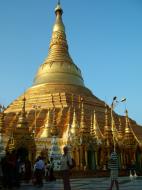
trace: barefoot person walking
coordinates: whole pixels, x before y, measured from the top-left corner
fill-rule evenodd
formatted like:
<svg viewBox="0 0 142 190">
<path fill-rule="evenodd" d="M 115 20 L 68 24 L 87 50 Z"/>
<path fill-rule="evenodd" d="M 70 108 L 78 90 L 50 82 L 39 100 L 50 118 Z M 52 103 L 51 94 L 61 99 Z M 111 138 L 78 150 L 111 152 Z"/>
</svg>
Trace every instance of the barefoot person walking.
<svg viewBox="0 0 142 190">
<path fill-rule="evenodd" d="M 71 190 L 70 181 L 69 175 L 70 171 L 69 165 L 72 165 L 72 160 L 70 154 L 69 156 L 68 148 L 66 145 L 63 149 L 63 153 L 64 152 L 61 158 L 61 169 L 60 167 L 61 171 L 62 178 L 63 180 L 64 190 Z"/>
</svg>

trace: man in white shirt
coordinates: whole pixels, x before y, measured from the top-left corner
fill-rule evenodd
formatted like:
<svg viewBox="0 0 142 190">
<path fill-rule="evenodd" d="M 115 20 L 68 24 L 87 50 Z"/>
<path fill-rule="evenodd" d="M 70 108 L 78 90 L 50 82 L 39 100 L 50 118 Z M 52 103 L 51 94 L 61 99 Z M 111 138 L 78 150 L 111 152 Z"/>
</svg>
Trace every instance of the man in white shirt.
<svg viewBox="0 0 142 190">
<path fill-rule="evenodd" d="M 39 156 L 34 166 L 36 180 L 36 184 L 40 187 L 43 186 L 43 176 L 45 168 L 45 164 L 42 158 L 40 157 L 42 156 Z"/>
<path fill-rule="evenodd" d="M 63 149 L 63 153 L 64 152 L 61 158 L 61 164 L 60 168 L 62 176 L 64 188 L 64 190 L 71 190 L 70 181 L 69 175 L 70 169 L 70 165 L 72 165 L 72 160 L 70 154 L 69 156 L 68 148 L 66 145 Z"/>
</svg>

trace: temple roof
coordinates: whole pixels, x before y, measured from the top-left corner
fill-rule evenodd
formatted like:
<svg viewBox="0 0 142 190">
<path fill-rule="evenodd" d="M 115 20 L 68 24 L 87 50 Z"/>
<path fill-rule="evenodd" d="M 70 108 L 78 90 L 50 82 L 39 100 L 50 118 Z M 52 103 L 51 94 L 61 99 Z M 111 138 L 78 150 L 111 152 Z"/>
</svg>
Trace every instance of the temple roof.
<svg viewBox="0 0 142 190">
<path fill-rule="evenodd" d="M 71 84 L 80 86 L 84 86 L 84 84 L 80 69 L 74 64 L 72 59 L 69 54 L 68 50 L 68 46 L 66 38 L 65 29 L 65 27 L 62 21 L 62 17 L 63 11 L 59 2 L 58 3 L 55 9 L 56 18 L 55 23 L 53 27 L 53 29 L 49 50 L 48 55 L 44 62 L 40 67 L 35 77 L 33 85 L 46 84 L 44 83 L 51 84 Z"/>
</svg>

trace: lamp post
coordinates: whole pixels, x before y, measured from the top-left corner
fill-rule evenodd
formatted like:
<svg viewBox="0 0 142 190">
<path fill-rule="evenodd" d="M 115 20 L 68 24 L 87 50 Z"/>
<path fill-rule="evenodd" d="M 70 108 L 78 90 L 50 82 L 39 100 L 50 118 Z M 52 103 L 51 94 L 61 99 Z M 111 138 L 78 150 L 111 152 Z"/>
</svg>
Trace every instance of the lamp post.
<svg viewBox="0 0 142 190">
<path fill-rule="evenodd" d="M 116 152 L 116 148 L 115 139 L 115 131 L 116 133 L 115 129 L 114 124 L 113 112 L 116 105 L 116 103 L 118 103 L 117 99 L 116 95 L 115 98 L 114 96 L 111 104 L 111 127 L 113 138 L 114 152 Z"/>
<path fill-rule="evenodd" d="M 116 105 L 117 104 L 120 102 L 126 102 L 126 98 L 123 98 L 119 101 L 118 101 L 116 96 L 112 98 L 114 99 L 113 100 L 111 106 L 111 126 L 113 138 L 114 149 L 114 153 L 116 151 L 115 138 L 115 131 L 116 133 L 114 125 L 113 112 Z"/>
<path fill-rule="evenodd" d="M 115 142 L 114 129 L 114 125 L 113 112 L 115 104 L 116 100 L 117 102 L 117 97 L 115 97 L 117 96 L 113 97 L 113 100 L 111 104 L 111 127 L 113 139 L 114 153 L 116 150 L 115 146 Z"/>
<path fill-rule="evenodd" d="M 37 112 L 39 108 L 40 110 L 41 106 L 35 104 L 34 106 L 33 104 L 34 112 L 34 128 L 33 133 L 35 138 L 35 136 L 37 125 Z"/>
</svg>

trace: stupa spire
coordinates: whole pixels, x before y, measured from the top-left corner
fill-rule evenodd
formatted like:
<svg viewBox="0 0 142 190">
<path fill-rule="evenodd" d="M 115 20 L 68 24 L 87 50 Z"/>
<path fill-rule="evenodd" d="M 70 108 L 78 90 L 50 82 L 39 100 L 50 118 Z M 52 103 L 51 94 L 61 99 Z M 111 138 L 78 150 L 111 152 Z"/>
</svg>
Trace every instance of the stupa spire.
<svg viewBox="0 0 142 190">
<path fill-rule="evenodd" d="M 52 59 L 53 60 L 57 60 L 61 59 L 61 57 L 63 54 L 66 55 L 66 60 L 68 57 L 68 61 L 72 62 L 72 60 L 69 54 L 68 50 L 68 46 L 66 38 L 65 29 L 64 23 L 63 23 L 62 19 L 63 9 L 61 7 L 60 3 L 58 2 L 57 6 L 55 8 L 55 16 L 56 14 L 55 25 L 54 23 L 53 28 L 51 40 L 49 48 L 49 53 L 47 59 L 47 61 Z M 58 58 L 56 59 L 56 55 L 58 55 Z M 59 57 L 59 56 L 61 53 L 61 56 Z M 58 53 L 60 52 L 60 54 Z"/>
<path fill-rule="evenodd" d="M 125 132 L 123 142 L 124 146 L 129 147 L 127 148 L 132 148 L 135 146 L 136 140 L 135 142 L 135 137 L 133 133 L 132 128 L 131 128 L 129 119 L 128 114 L 128 110 L 127 109 L 125 110 L 126 116 L 126 121 Z"/>
<path fill-rule="evenodd" d="M 71 127 L 71 132 L 73 135 L 77 135 L 78 129 L 79 129 L 78 124 L 76 113 L 75 109 L 74 107 L 73 118 L 73 119 Z"/>
<path fill-rule="evenodd" d="M 26 101 L 25 94 L 22 100 L 23 102 L 22 108 L 18 121 L 17 127 L 23 127 L 27 126 L 27 122 L 26 113 L 25 107 Z"/>
<path fill-rule="evenodd" d="M 101 139 L 103 136 L 101 132 L 97 121 L 95 109 L 94 112 L 94 117 L 93 128 L 94 134 L 97 139 Z"/>
<path fill-rule="evenodd" d="M 25 95 L 24 93 L 23 104 L 22 108 L 22 112 L 25 116 L 25 111 L 26 113 L 25 108 L 26 100 Z"/>
<path fill-rule="evenodd" d="M 125 133 L 131 133 L 131 129 L 130 128 L 129 123 L 128 110 L 127 109 L 125 110 L 126 116 L 126 122 Z"/>
<path fill-rule="evenodd" d="M 119 116 L 119 124 L 118 135 L 118 139 L 122 139 L 123 137 L 123 129 L 121 119 Z"/>
<path fill-rule="evenodd" d="M 55 22 L 53 26 L 52 35 L 49 48 L 48 55 L 44 62 L 40 67 L 38 71 L 34 80 L 34 85 L 43 84 L 69 84 L 81 86 L 84 86 L 84 84 L 80 69 L 74 64 L 72 59 L 70 55 L 69 56 L 68 45 L 66 38 L 65 28 L 64 24 L 62 20 L 63 10 L 60 4 L 59 0 L 55 8 L 55 16 L 56 14 Z"/>
<path fill-rule="evenodd" d="M 107 104 L 105 104 L 105 120 L 104 133 L 104 137 L 106 145 L 106 146 L 111 147 L 112 145 L 112 132 L 111 127 L 109 123 L 109 114 L 108 116 L 109 112 L 108 114 L 109 109 L 108 111 L 109 108 Z"/>
<path fill-rule="evenodd" d="M 80 124 L 80 128 L 81 132 L 84 132 L 86 127 L 85 125 L 84 112 L 84 105 L 83 100 L 82 98 L 81 107 L 81 115 Z"/>
<path fill-rule="evenodd" d="M 90 129 L 89 126 L 87 126 L 85 118 L 85 114 L 84 101 L 82 97 L 82 101 L 81 99 L 82 102 L 81 107 L 81 113 L 80 126 L 80 132 L 83 134 L 89 134 L 90 133 Z"/>
<path fill-rule="evenodd" d="M 52 126 L 51 121 L 51 117 L 50 119 L 51 112 L 49 108 L 47 115 L 46 120 L 43 131 L 42 132 L 40 137 L 43 138 L 47 138 L 51 136 L 50 131 L 51 133 L 51 124 Z"/>
<path fill-rule="evenodd" d="M 109 123 L 108 109 L 108 105 L 106 103 L 105 106 L 105 122 L 104 131 L 106 132 L 107 131 L 108 132 L 109 130 L 109 133 L 113 133 L 111 131 L 111 127 Z"/>
</svg>

